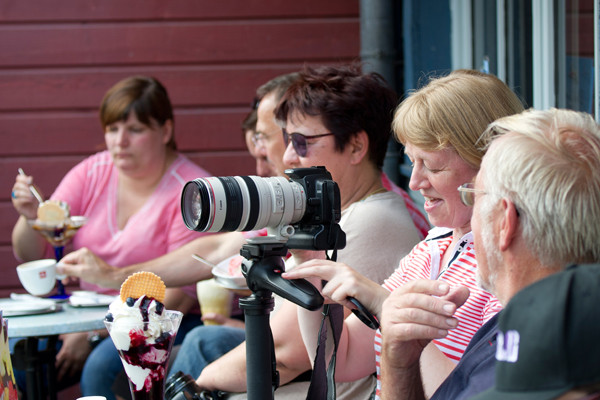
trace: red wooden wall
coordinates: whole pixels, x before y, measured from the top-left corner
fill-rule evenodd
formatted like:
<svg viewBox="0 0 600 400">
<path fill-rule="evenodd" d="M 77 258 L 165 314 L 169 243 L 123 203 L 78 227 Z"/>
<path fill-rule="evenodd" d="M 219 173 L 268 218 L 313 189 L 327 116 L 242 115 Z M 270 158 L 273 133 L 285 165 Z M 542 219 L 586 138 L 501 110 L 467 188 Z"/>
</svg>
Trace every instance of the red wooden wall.
<svg viewBox="0 0 600 400">
<path fill-rule="evenodd" d="M 276 75 L 297 70 L 304 64 L 337 63 L 359 58 L 359 35 L 358 0 L 304 0 L 300 1 L 254 0 L 1 0 L 0 5 L 0 256 L 1 264 L 0 297 L 20 287 L 14 268 L 17 263 L 12 254 L 10 234 L 17 217 L 10 201 L 10 194 L 18 166 L 30 173 L 47 196 L 52 192 L 62 176 L 78 161 L 103 147 L 103 135 L 97 118 L 97 108 L 105 91 L 118 80 L 133 74 L 154 75 L 166 85 L 175 107 L 177 141 L 180 149 L 215 175 L 253 174 L 254 164 L 246 152 L 239 125 L 247 111 L 256 87 Z"/>
</svg>

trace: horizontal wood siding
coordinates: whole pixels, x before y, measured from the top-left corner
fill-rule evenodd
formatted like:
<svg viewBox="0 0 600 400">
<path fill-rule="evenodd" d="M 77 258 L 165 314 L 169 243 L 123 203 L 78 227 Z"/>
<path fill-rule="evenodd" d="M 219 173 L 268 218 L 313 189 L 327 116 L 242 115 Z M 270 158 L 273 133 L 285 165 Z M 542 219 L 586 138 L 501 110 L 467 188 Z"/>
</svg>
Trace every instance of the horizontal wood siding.
<svg viewBox="0 0 600 400">
<path fill-rule="evenodd" d="M 97 109 L 105 91 L 121 78 L 136 74 L 154 75 L 165 84 L 175 108 L 175 130 L 179 149 L 215 175 L 246 175 L 254 173 L 254 163 L 246 151 L 240 128 L 240 121 L 248 111 L 256 87 L 277 75 L 297 70 L 305 64 L 333 64 L 359 59 L 359 33 L 358 0 L 300 1 L 263 0 L 2 0 L 0 5 L 0 158 L 0 256 L 3 264 L 0 296 L 4 297 L 12 291 L 22 291 L 14 268 L 17 264 L 10 243 L 11 230 L 18 216 L 10 201 L 10 192 L 19 166 L 34 178 L 45 195 L 51 194 L 63 175 L 79 161 L 104 147 Z"/>
</svg>

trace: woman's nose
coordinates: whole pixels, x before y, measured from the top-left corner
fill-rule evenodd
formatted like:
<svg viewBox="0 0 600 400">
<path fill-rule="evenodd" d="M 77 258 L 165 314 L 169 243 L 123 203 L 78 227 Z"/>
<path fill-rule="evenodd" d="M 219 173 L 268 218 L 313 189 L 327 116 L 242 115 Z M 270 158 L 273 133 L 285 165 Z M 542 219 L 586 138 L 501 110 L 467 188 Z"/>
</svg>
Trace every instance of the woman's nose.
<svg viewBox="0 0 600 400">
<path fill-rule="evenodd" d="M 426 179 L 422 172 L 423 172 L 421 168 L 416 165 L 414 166 L 413 166 L 409 182 L 409 188 L 414 191 L 418 191 L 424 187 Z"/>
<path fill-rule="evenodd" d="M 299 165 L 299 159 L 298 155 L 293 147 L 291 141 L 285 149 L 285 151 L 283 155 L 283 164 L 287 167 L 292 167 L 296 165 Z"/>
<path fill-rule="evenodd" d="M 117 132 L 117 143 L 122 146 L 127 145 L 129 141 L 129 135 L 126 129 L 122 128 L 119 128 Z"/>
</svg>

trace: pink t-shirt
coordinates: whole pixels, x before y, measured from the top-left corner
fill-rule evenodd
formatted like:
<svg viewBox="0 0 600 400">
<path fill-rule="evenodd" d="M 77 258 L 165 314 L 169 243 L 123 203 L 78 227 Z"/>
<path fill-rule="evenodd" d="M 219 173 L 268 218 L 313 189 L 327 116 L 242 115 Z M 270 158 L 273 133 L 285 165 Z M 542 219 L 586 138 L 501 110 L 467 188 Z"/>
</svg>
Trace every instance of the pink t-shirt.
<svg viewBox="0 0 600 400">
<path fill-rule="evenodd" d="M 143 207 L 129 219 L 125 227 L 121 230 L 117 227 L 116 206 L 118 173 L 108 152 L 104 151 L 88 157 L 68 172 L 50 198 L 65 201 L 70 205 L 71 215 L 87 216 L 88 221 L 75 235 L 72 244 L 74 250 L 84 247 L 88 248 L 105 261 L 113 266 L 122 267 L 149 260 L 163 255 L 204 234 L 190 230 L 185 226 L 181 213 L 181 193 L 185 183 L 196 178 L 209 176 L 209 173 L 180 154 L 168 169 L 154 192 Z M 82 281 L 80 286 L 84 289 L 93 290 L 103 293 L 116 293 L 116 291 L 104 288 Z M 195 296 L 195 285 L 185 288 L 186 293 Z"/>
</svg>

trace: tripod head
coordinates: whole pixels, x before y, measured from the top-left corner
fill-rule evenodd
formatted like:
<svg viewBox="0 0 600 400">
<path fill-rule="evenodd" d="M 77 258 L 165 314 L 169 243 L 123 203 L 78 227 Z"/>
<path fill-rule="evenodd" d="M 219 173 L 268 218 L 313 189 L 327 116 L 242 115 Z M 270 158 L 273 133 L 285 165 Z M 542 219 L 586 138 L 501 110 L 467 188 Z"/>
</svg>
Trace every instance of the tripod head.
<svg viewBox="0 0 600 400">
<path fill-rule="evenodd" d="M 303 279 L 288 280 L 281 277 L 281 273 L 285 270 L 283 258 L 287 255 L 288 248 L 286 243 L 260 240 L 265 238 L 250 239 L 248 244 L 243 245 L 240 253 L 245 259 L 242 265 L 242 272 L 246 278 L 249 289 L 255 293 L 263 291 L 272 292 L 304 308 L 311 310 L 318 309 L 323 303 L 323 298 L 317 289 L 307 281 Z"/>
</svg>

